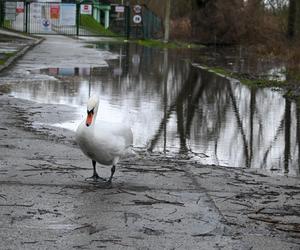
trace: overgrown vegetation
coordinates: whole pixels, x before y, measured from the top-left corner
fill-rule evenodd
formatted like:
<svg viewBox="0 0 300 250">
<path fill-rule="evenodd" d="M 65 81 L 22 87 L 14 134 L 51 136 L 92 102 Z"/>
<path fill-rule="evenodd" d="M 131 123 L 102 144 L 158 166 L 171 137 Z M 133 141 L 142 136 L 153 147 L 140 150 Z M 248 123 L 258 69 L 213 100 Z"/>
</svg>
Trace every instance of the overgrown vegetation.
<svg viewBox="0 0 300 250">
<path fill-rule="evenodd" d="M 4 20 L 4 27 L 7 28 L 11 28 L 11 21 L 7 20 Z"/>
<path fill-rule="evenodd" d="M 172 21 L 171 34 L 173 38 L 190 39 L 195 39 L 199 42 L 213 44 L 252 43 L 269 43 L 270 41 L 277 42 L 278 38 L 285 39 L 287 35 L 291 37 L 299 37 L 300 33 L 300 2 L 295 0 L 201 0 L 172 0 L 171 5 L 171 17 Z M 163 19 L 164 15 L 164 5 L 161 0 L 131 0 L 132 4 L 139 3 L 145 4 Z"/>
<path fill-rule="evenodd" d="M 255 77 L 248 74 L 245 74 L 233 72 L 220 67 L 203 67 L 205 68 L 211 72 L 221 75 L 221 76 L 233 78 L 238 80 L 242 83 L 252 88 L 255 87 L 255 88 L 260 87 L 282 87 L 286 86 L 287 82 L 287 81 L 272 80 L 267 77 Z"/>
<path fill-rule="evenodd" d="M 254 52 L 258 58 L 274 58 L 274 60 L 283 62 L 286 69 L 284 73 L 286 81 L 278 81 L 258 76 L 254 76 L 239 74 L 220 68 L 211 68 L 210 70 L 220 74 L 236 78 L 249 86 L 261 87 L 270 86 L 288 86 L 289 89 L 293 89 L 296 94 L 300 95 L 300 1 L 294 0 L 190 0 L 172 0 L 171 5 L 171 40 L 190 41 L 214 46 L 219 45 L 242 45 L 249 48 L 254 48 Z M 132 0 L 133 3 L 144 3 L 153 11 L 163 19 L 165 11 L 160 0 Z"/>
<path fill-rule="evenodd" d="M 160 40 L 156 40 L 149 39 L 145 40 L 137 40 L 136 42 L 140 45 L 147 47 L 167 48 L 171 49 L 182 48 L 198 48 L 203 47 L 203 46 L 190 43 L 176 41 L 172 42 L 164 43 L 164 42 Z"/>
<path fill-rule="evenodd" d="M 89 31 L 94 34 L 106 36 L 117 36 L 113 32 L 107 29 L 106 29 L 91 16 L 87 15 L 80 15 L 80 26 L 83 27 Z"/>
<path fill-rule="evenodd" d="M 16 54 L 16 52 L 11 52 L 7 53 L 3 53 L 2 55 L 4 56 L 0 59 L 0 65 L 3 65 L 8 59 Z"/>
</svg>

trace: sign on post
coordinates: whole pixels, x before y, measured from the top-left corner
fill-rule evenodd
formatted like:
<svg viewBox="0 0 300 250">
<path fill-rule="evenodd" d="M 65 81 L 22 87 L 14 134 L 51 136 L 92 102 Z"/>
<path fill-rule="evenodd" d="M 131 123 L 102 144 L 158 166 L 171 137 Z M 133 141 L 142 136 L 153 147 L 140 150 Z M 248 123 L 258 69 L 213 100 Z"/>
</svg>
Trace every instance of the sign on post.
<svg viewBox="0 0 300 250">
<path fill-rule="evenodd" d="M 136 14 L 140 14 L 142 10 L 142 7 L 139 5 L 135 5 L 133 8 L 133 9 Z"/>
<path fill-rule="evenodd" d="M 133 18 L 133 22 L 136 24 L 140 24 L 142 20 L 142 17 L 139 15 L 134 15 Z"/>
<path fill-rule="evenodd" d="M 124 6 L 115 6 L 115 12 L 120 13 L 124 13 L 125 9 Z"/>
<path fill-rule="evenodd" d="M 92 5 L 88 4 L 81 4 L 80 9 L 80 13 L 83 14 L 88 15 L 92 15 Z"/>
<path fill-rule="evenodd" d="M 140 24 L 142 21 L 142 9 L 141 5 L 134 5 L 133 8 L 134 15 L 133 16 L 133 23 L 136 24 Z"/>
</svg>

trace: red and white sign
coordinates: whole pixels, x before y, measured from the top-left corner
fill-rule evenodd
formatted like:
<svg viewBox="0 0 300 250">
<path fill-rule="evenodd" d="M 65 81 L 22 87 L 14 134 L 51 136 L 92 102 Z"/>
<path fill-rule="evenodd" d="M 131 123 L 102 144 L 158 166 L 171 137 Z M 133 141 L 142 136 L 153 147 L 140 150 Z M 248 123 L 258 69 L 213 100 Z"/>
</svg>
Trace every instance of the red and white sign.
<svg viewBox="0 0 300 250">
<path fill-rule="evenodd" d="M 90 15 L 92 14 L 92 5 L 86 4 L 82 4 L 81 7 L 81 12 L 79 13 L 83 14 Z"/>
<path fill-rule="evenodd" d="M 24 2 L 17 2 L 16 11 L 17 14 L 22 13 L 24 13 Z"/>
<path fill-rule="evenodd" d="M 50 18 L 53 19 L 59 19 L 60 13 L 60 6 L 57 4 L 52 4 L 50 7 Z"/>
<path fill-rule="evenodd" d="M 136 14 L 140 14 L 142 10 L 142 7 L 139 5 L 135 5 L 133 8 L 133 9 Z"/>
</svg>

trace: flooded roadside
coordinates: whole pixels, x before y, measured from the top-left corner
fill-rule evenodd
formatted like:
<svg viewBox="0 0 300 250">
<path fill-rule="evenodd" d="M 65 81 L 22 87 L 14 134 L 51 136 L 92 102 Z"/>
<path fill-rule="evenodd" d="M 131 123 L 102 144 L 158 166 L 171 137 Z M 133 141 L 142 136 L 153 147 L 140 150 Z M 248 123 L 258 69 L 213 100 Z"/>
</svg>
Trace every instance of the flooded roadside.
<svg viewBox="0 0 300 250">
<path fill-rule="evenodd" d="M 270 88 L 258 89 L 251 89 L 241 84 L 237 81 L 231 81 L 191 65 L 190 61 L 202 56 L 202 52 L 187 50 L 179 54 L 176 50 L 164 50 L 142 47 L 135 44 L 104 42 L 90 46 L 99 51 L 108 50 L 116 59 L 107 60 L 107 65 L 103 67 L 52 67 L 28 70 L 29 78 L 42 77 L 50 77 L 59 81 L 44 80 L 40 82 L 23 81 L 19 84 L 11 86 L 8 93 L 16 97 L 51 104 L 64 104 L 72 106 L 75 114 L 70 121 L 52 125 L 74 130 L 81 120 L 85 112 L 85 104 L 90 94 L 96 93 L 100 95 L 100 119 L 116 122 L 126 122 L 132 126 L 134 134 L 134 145 L 138 147 L 147 148 L 151 151 L 189 158 L 202 164 L 206 164 L 259 169 L 272 174 L 299 176 L 300 151 L 299 142 L 299 108 L 296 104 L 284 98 L 281 92 Z M 230 54 L 218 59 L 228 65 L 239 69 L 244 73 L 246 69 L 255 71 L 253 58 L 249 58 L 250 62 L 244 57 L 237 59 Z M 269 66 L 261 67 L 257 66 L 258 73 L 269 72 L 280 66 L 276 64 L 265 64 Z M 5 76 L 11 81 L 15 77 Z"/>
<path fill-rule="evenodd" d="M 143 49 L 133 54 L 142 55 L 139 59 L 123 52 L 121 58 L 108 60 L 105 66 L 72 64 L 65 68 L 51 66 L 57 55 L 53 53 L 47 58 L 36 57 L 42 48 L 36 47 L 8 72 L 0 76 L 1 87 L 0 102 L 0 238 L 3 246 L 18 248 L 55 249 L 59 248 L 158 249 L 299 249 L 299 212 L 300 190 L 298 178 L 288 176 L 266 175 L 255 169 L 235 168 L 198 164 L 194 159 L 208 160 L 211 156 L 202 148 L 209 148 L 210 140 L 223 141 L 216 139 L 214 131 L 224 131 L 222 139 L 230 137 L 230 125 L 235 133 L 239 133 L 234 106 L 240 109 L 240 120 L 244 122 L 248 109 L 247 88 L 243 90 L 235 82 L 231 84 L 225 79 L 220 80 L 213 75 L 190 66 L 187 62 L 180 60 L 172 62 L 171 55 L 158 50 L 152 51 L 157 57 L 146 57 L 150 52 L 139 47 L 133 49 Z M 136 156 L 121 161 L 117 168 L 112 188 L 108 189 L 84 181 L 92 172 L 91 162 L 80 151 L 74 142 L 74 132 L 66 128 L 77 127 L 77 122 L 86 114 L 85 105 L 89 93 L 100 91 L 100 113 L 101 119 L 114 119 L 136 123 L 136 145 L 141 144 L 142 148 L 136 147 Z M 120 54 L 120 47 L 113 45 L 106 55 Z M 98 166 L 99 174 L 109 177 L 110 169 Z M 40 70 L 35 68 L 42 59 L 47 67 Z M 219 127 L 215 128 L 217 121 L 216 117 L 222 117 Z M 144 151 L 152 146 L 152 152 Z M 241 128 L 248 130 L 243 122 Z M 230 147 L 238 148 L 231 142 Z M 129 57 L 124 63 L 125 54 Z M 20 73 L 15 79 L 16 70 Z M 149 136 L 151 132 L 158 137 Z M 193 151 L 201 150 L 198 155 Z M 245 104 L 240 102 L 245 97 Z M 197 139 L 196 135 L 204 137 Z"/>
</svg>

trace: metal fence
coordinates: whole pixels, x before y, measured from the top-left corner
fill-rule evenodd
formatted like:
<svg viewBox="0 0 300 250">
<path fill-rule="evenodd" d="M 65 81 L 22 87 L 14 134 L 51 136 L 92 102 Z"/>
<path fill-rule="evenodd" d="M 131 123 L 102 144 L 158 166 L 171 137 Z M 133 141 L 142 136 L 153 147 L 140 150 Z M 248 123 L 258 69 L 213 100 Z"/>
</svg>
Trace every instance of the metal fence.
<svg viewBox="0 0 300 250">
<path fill-rule="evenodd" d="M 78 36 L 116 36 L 142 38 L 152 38 L 161 28 L 161 21 L 150 11 L 147 8 L 143 7 L 144 16 L 142 21 L 138 24 L 133 21 L 134 14 L 130 6 L 118 5 L 103 5 L 93 2 L 82 3 L 70 2 L 66 3 L 58 2 L 44 2 L 20 0 L 0 0 L 0 26 L 5 28 L 32 34 L 58 34 Z"/>
</svg>

